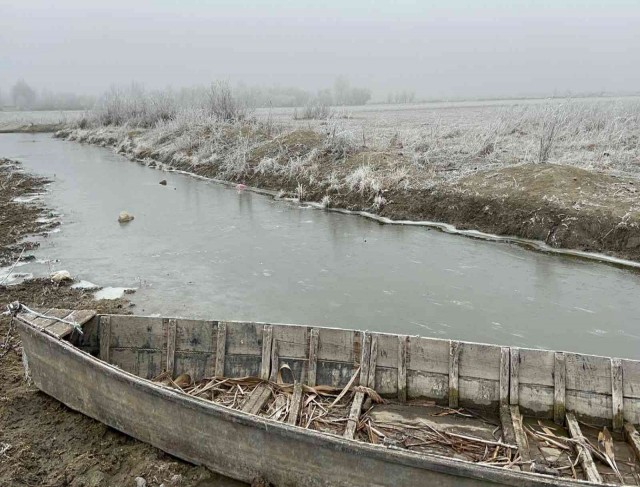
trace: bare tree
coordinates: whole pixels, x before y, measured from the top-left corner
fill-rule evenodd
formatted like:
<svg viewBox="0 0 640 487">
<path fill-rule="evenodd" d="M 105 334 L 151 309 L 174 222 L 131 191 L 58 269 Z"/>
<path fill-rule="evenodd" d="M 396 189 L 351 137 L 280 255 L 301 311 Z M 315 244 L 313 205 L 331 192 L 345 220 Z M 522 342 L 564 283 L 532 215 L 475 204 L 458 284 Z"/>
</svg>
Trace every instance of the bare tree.
<svg viewBox="0 0 640 487">
<path fill-rule="evenodd" d="M 209 89 L 206 109 L 210 114 L 223 121 L 232 122 L 242 120 L 246 118 L 247 112 L 246 107 L 236 99 L 233 95 L 231 88 L 227 82 L 218 81 L 213 83 Z"/>
<path fill-rule="evenodd" d="M 22 109 L 27 108 L 32 108 L 35 102 L 37 96 L 35 90 L 28 85 L 25 81 L 21 79 L 12 87 L 11 91 L 11 95 L 14 105 Z"/>
</svg>

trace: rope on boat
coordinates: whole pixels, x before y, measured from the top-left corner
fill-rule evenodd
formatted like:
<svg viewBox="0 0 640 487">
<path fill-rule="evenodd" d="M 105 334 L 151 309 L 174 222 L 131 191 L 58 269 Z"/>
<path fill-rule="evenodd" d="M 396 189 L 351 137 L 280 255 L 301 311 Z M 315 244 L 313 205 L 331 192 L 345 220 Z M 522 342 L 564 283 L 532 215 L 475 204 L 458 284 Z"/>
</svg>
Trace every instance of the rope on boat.
<svg viewBox="0 0 640 487">
<path fill-rule="evenodd" d="M 52 320 L 66 324 L 70 325 L 76 331 L 81 335 L 83 335 L 83 332 L 81 328 L 77 323 L 65 320 L 61 318 L 46 315 L 35 311 L 17 301 L 16 301 L 7 305 L 7 313 L 15 316 L 21 311 L 25 311 L 36 316 L 40 318 Z"/>
</svg>

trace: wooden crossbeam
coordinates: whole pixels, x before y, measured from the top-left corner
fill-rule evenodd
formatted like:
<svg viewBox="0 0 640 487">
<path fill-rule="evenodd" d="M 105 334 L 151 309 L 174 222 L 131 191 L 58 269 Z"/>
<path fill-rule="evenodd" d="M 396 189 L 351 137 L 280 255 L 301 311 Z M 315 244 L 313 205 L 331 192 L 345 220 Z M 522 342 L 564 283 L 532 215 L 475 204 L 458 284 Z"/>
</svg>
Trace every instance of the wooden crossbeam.
<svg viewBox="0 0 640 487">
<path fill-rule="evenodd" d="M 369 369 L 367 379 L 365 386 L 375 389 L 375 376 L 377 364 L 378 348 L 378 335 L 372 335 L 371 340 L 371 347 L 370 354 Z"/>
<path fill-rule="evenodd" d="M 360 332 L 361 342 L 361 348 L 360 367 L 360 371 L 359 384 L 366 386 L 368 382 L 369 378 L 369 370 L 371 355 L 371 337 L 370 333 L 366 332 Z"/>
<path fill-rule="evenodd" d="M 509 382 L 510 386 L 509 397 L 509 405 L 519 405 L 519 372 L 520 356 L 520 352 L 519 348 L 515 347 L 511 347 L 510 352 L 510 377 Z"/>
<path fill-rule="evenodd" d="M 271 325 L 264 325 L 263 330 L 262 352 L 261 367 L 260 378 L 265 379 L 269 379 L 271 370 L 271 358 L 273 335 L 273 329 Z"/>
<path fill-rule="evenodd" d="M 215 369 L 215 377 L 224 377 L 225 356 L 226 350 L 226 332 L 227 326 L 225 322 L 218 322 L 217 339 L 216 346 Z"/>
<path fill-rule="evenodd" d="M 457 408 L 459 401 L 459 366 L 460 342 L 456 341 L 450 341 L 449 362 L 449 408 Z"/>
<path fill-rule="evenodd" d="M 623 372 L 621 359 L 612 357 L 611 362 L 612 401 L 612 426 L 614 431 L 618 431 L 622 430 L 624 423 L 624 412 L 623 408 L 624 404 L 623 397 Z"/>
<path fill-rule="evenodd" d="M 359 391 L 355 393 L 350 412 L 346 428 L 343 437 L 350 439 L 354 438 L 365 395 Z"/>
<path fill-rule="evenodd" d="M 172 379 L 174 377 L 175 361 L 175 353 L 177 330 L 177 323 L 175 319 L 169 319 L 167 322 L 167 358 L 166 369 Z"/>
<path fill-rule="evenodd" d="M 566 403 L 565 399 L 566 395 L 566 363 L 565 354 L 561 352 L 556 352 L 554 356 L 554 370 L 553 374 L 554 382 L 554 404 L 553 411 L 554 421 L 556 424 L 563 425 L 565 420 L 566 407 Z"/>
<path fill-rule="evenodd" d="M 509 395 L 509 380 L 510 358 L 510 351 L 508 347 L 501 347 L 500 363 L 499 378 L 499 401 L 500 407 L 508 405 Z"/>
<path fill-rule="evenodd" d="M 241 410 L 247 413 L 257 415 L 269 399 L 271 395 L 271 389 L 264 383 L 260 383 L 249 395 L 242 405 Z"/>
<path fill-rule="evenodd" d="M 398 400 L 405 403 L 407 399 L 407 360 L 408 338 L 407 336 L 398 336 Z"/>
<path fill-rule="evenodd" d="M 293 395 L 289 413 L 287 420 L 288 424 L 296 425 L 298 420 L 302 404 L 302 394 L 303 390 L 301 382 L 296 382 L 294 385 Z"/>
<path fill-rule="evenodd" d="M 100 317 L 99 332 L 99 351 L 101 361 L 110 362 L 111 329 L 111 318 L 107 316 Z"/>
<path fill-rule="evenodd" d="M 567 426 L 569 430 L 571 437 L 576 440 L 576 449 L 578 453 L 579 459 L 588 481 L 598 484 L 602 484 L 602 479 L 596 467 L 589 449 L 586 444 L 586 442 L 574 413 L 570 412 L 566 412 L 566 418 Z"/>
<path fill-rule="evenodd" d="M 319 339 L 319 330 L 316 328 L 312 328 L 310 331 L 309 344 L 308 361 L 308 365 L 307 384 L 310 386 L 316 386 L 317 366 L 317 359 Z"/>
</svg>

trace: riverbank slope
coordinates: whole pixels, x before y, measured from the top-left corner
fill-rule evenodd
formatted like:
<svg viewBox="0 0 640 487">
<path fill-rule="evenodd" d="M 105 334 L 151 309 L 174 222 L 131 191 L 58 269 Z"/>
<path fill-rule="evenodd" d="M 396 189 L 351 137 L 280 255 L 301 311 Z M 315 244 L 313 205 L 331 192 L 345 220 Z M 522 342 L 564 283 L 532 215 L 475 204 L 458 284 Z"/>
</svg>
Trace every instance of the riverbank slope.
<svg viewBox="0 0 640 487">
<path fill-rule="evenodd" d="M 335 130 L 332 126 L 287 130 L 260 122 L 224 123 L 213 120 L 174 120 L 148 129 L 119 126 L 67 129 L 57 132 L 56 136 L 67 140 L 109 147 L 133 160 L 155 167 L 183 170 L 198 175 L 268 189 L 299 200 L 320 202 L 323 206 L 370 212 L 396 220 L 433 221 L 451 224 L 459 228 L 542 241 L 552 247 L 600 253 L 631 260 L 640 261 L 640 179 L 632 172 L 592 169 L 575 164 L 521 162 L 516 156 L 491 156 L 501 148 L 492 141 L 479 150 L 462 156 L 451 153 L 448 163 L 444 152 L 436 162 L 424 159 L 426 152 L 418 152 L 415 145 L 409 149 L 401 140 L 392 138 L 383 144 L 368 145 L 364 136 L 362 142 Z M 635 148 L 625 156 L 626 166 L 634 161 Z"/>
</svg>

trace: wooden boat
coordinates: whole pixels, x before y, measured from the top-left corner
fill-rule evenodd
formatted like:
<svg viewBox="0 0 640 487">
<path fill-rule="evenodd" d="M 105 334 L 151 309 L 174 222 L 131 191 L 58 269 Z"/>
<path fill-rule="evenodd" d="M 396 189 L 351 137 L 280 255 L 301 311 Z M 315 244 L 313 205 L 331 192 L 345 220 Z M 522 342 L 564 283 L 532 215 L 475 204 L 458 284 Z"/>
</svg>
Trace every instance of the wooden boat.
<svg viewBox="0 0 640 487">
<path fill-rule="evenodd" d="M 291 325 L 98 314 L 94 311 L 46 310 L 35 311 L 15 306 L 14 310 L 22 339 L 26 371 L 38 388 L 72 408 L 182 459 L 242 481 L 267 481 L 277 486 L 462 485 L 565 486 L 607 484 L 640 484 L 640 440 L 634 426 L 640 422 L 640 361 L 361 331 Z"/>
</svg>

